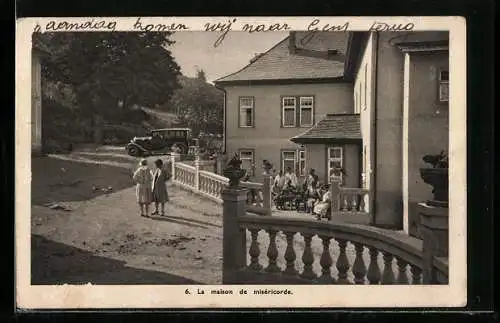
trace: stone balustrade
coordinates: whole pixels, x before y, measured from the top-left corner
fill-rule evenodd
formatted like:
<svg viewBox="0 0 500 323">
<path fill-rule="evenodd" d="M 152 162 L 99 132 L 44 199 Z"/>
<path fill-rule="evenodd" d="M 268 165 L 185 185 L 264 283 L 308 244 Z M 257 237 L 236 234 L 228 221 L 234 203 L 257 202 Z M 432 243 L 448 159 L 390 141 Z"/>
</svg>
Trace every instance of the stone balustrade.
<svg viewBox="0 0 500 323">
<path fill-rule="evenodd" d="M 327 222 L 280 216 L 264 217 L 246 211 L 245 202 L 248 190 L 242 187 L 225 189 L 222 193 L 223 203 L 223 284 L 406 284 L 440 284 L 447 283 L 448 260 L 435 258 L 433 263 L 429 265 L 424 254 L 433 254 L 425 250 L 423 241 L 398 231 L 394 231 L 361 224 L 355 224 L 336 219 Z"/>
<path fill-rule="evenodd" d="M 170 161 L 172 178 L 172 182 L 180 187 L 207 198 L 222 205 L 223 201 L 221 195 L 224 188 L 228 186 L 229 182 L 228 178 L 209 171 L 200 169 L 200 160 L 196 157 L 192 166 L 185 162 L 181 162 L 178 155 L 172 153 Z M 248 189 L 245 201 L 246 211 L 262 215 L 270 215 L 272 202 L 271 191 L 272 180 L 271 176 L 264 176 L 263 183 L 245 182 L 241 182 L 242 187 Z"/>
<path fill-rule="evenodd" d="M 332 199 L 331 202 L 331 215 L 332 219 L 342 219 L 349 222 L 361 223 L 368 224 L 372 223 L 372 216 L 371 209 L 369 205 L 369 196 L 370 192 L 368 189 L 360 188 L 351 188 L 341 187 L 340 182 L 337 177 L 331 177 L 330 191 Z"/>
</svg>

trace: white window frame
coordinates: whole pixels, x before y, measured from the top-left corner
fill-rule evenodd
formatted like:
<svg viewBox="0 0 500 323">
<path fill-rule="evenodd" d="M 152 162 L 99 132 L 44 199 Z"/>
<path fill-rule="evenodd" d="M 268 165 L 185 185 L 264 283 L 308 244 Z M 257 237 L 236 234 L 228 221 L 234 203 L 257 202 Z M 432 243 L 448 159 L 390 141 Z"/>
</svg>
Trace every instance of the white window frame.
<svg viewBox="0 0 500 323">
<path fill-rule="evenodd" d="M 314 97 L 312 96 L 303 96 L 299 97 L 299 117 L 300 127 L 312 127 L 314 124 Z M 302 110 L 304 110 L 305 109 L 310 109 L 311 111 L 311 123 L 309 124 L 303 124 L 302 121 Z M 310 106 L 306 105 L 303 105 L 302 100 L 304 99 L 309 99 L 311 100 L 311 104 Z"/>
<path fill-rule="evenodd" d="M 297 171 L 297 160 L 298 162 L 297 155 L 297 150 L 292 149 L 288 150 L 286 149 L 281 151 L 281 168 L 284 174 L 285 172 L 286 174 L 285 161 L 285 160 L 289 161 L 293 159 L 285 159 L 285 153 L 292 153 L 294 154 L 293 163 L 294 166 L 293 166 L 292 170 L 296 175 Z"/>
<path fill-rule="evenodd" d="M 307 173 L 306 168 L 307 170 L 306 152 L 305 148 L 301 149 L 298 149 L 298 160 L 299 176 L 305 176 Z M 302 168 L 301 166 L 302 162 L 304 163 L 304 167 Z"/>
<path fill-rule="evenodd" d="M 439 76 L 438 74 L 439 79 L 438 94 L 438 101 L 442 103 L 449 102 L 449 71 L 448 69 L 442 69 L 440 70 L 439 71 Z M 446 86 L 448 87 L 448 97 L 444 98 L 442 95 L 442 89 L 445 85 Z M 448 80 L 443 80 L 442 77 L 442 73 L 448 73 Z"/>
<path fill-rule="evenodd" d="M 331 181 L 331 175 L 330 175 L 333 168 L 329 166 L 331 161 L 335 161 L 340 162 L 340 165 L 343 170 L 344 166 L 343 164 L 344 154 L 344 148 L 341 146 L 331 146 L 326 149 L 328 149 L 327 154 L 328 182 L 330 185 Z M 333 157 L 332 151 L 334 150 L 336 149 L 340 150 L 340 157 Z M 343 174 L 341 173 L 338 177 L 340 178 L 340 182 L 343 183 Z"/>
<path fill-rule="evenodd" d="M 296 121 L 297 115 L 296 117 L 297 107 L 297 98 L 293 96 L 285 96 L 287 97 L 282 97 L 282 123 L 282 127 L 287 128 L 297 127 L 296 126 Z M 288 110 L 292 109 L 292 106 L 285 106 L 285 100 L 289 100 L 287 99 L 293 99 L 294 104 L 293 107 L 294 114 L 293 112 L 294 120 L 292 125 L 286 125 L 285 122 L 285 110 Z"/>
<path fill-rule="evenodd" d="M 240 149 L 238 152 L 240 160 L 244 161 L 242 160 L 250 161 L 250 174 L 247 175 L 253 176 L 254 174 L 254 167 L 253 167 L 255 164 L 255 155 L 254 150 L 250 149 Z M 252 157 L 250 158 L 246 157 L 242 157 L 242 153 L 250 153 Z"/>
<path fill-rule="evenodd" d="M 243 97 L 239 97 L 239 127 L 242 128 L 253 128 L 254 126 L 255 114 L 254 105 L 255 107 L 254 97 L 248 96 L 241 96 Z M 250 121 L 251 125 L 247 125 L 247 122 L 243 122 L 248 120 L 242 120 L 242 111 L 243 109 L 247 110 L 251 110 L 251 119 Z M 244 100 L 247 99 L 251 100 L 251 105 L 242 105 L 242 100 Z M 246 112 L 245 114 L 245 119 L 246 117 Z"/>
</svg>

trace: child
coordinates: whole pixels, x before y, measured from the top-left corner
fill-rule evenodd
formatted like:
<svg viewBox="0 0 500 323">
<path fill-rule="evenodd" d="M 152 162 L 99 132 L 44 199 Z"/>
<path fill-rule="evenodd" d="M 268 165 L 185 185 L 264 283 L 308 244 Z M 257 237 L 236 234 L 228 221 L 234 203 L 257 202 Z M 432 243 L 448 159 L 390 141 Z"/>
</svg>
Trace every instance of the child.
<svg viewBox="0 0 500 323">
<path fill-rule="evenodd" d="M 142 159 L 137 170 L 133 173 L 133 180 L 136 185 L 136 195 L 140 210 L 140 215 L 144 217 L 148 217 L 149 209 L 149 205 L 152 199 L 151 185 L 153 180 L 151 172 L 147 164 L 148 164 L 146 159 Z"/>
<path fill-rule="evenodd" d="M 153 185 L 152 187 L 153 199 L 155 203 L 155 210 L 151 215 L 158 215 L 159 211 L 159 207 L 161 204 L 161 216 L 165 216 L 165 203 L 169 201 L 168 190 L 167 192 L 166 181 L 170 179 L 170 175 L 163 168 L 163 163 L 161 159 L 155 161 L 156 170 L 154 172 Z"/>
</svg>

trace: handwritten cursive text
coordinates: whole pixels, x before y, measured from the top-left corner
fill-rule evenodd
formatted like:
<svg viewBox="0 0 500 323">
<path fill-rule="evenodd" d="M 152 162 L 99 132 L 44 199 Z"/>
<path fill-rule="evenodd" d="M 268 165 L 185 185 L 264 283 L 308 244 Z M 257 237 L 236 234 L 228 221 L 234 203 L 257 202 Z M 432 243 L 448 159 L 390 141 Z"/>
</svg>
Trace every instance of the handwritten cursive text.
<svg viewBox="0 0 500 323">
<path fill-rule="evenodd" d="M 393 31 L 411 31 L 416 26 L 412 23 L 402 24 L 388 24 L 383 22 L 379 22 L 375 21 L 370 27 L 368 31 L 382 32 Z"/>
<path fill-rule="evenodd" d="M 221 36 L 219 36 L 216 40 L 214 44 L 214 47 L 218 47 L 222 42 L 226 36 L 228 32 L 232 30 L 232 25 L 238 20 L 234 18 L 235 19 L 230 20 L 229 19 L 227 23 L 222 23 L 218 22 L 217 24 L 213 23 L 207 23 L 204 25 L 205 31 L 211 31 L 213 32 L 218 31 L 222 32 Z"/>
</svg>

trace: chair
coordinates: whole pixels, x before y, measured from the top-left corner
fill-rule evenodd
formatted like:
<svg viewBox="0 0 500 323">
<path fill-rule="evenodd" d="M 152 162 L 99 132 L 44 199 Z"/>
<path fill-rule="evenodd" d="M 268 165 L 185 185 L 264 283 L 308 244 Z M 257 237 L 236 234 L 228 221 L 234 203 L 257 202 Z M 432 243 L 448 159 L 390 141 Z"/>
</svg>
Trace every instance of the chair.
<svg viewBox="0 0 500 323">
<path fill-rule="evenodd" d="M 307 192 L 305 191 L 298 191 L 295 196 L 295 200 L 294 202 L 296 211 L 301 212 L 301 211 L 306 212 L 307 204 Z"/>
</svg>

